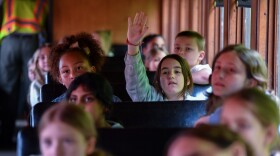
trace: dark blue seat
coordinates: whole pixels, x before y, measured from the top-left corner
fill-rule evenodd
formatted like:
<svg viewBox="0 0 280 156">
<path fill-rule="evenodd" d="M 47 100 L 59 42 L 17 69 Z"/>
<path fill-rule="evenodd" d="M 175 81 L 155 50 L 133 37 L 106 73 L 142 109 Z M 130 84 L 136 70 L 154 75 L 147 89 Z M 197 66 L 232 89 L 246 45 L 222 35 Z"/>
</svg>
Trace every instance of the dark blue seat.
<svg viewBox="0 0 280 156">
<path fill-rule="evenodd" d="M 111 113 L 108 119 L 119 122 L 126 128 L 141 128 L 145 127 L 154 128 L 171 128 L 192 127 L 197 119 L 205 114 L 205 105 L 206 101 L 167 101 L 163 102 L 126 102 L 114 103 Z M 42 102 L 43 103 L 39 103 L 33 107 L 30 113 L 30 124 L 32 127 L 36 127 L 41 119 L 42 115 L 48 108 L 54 104 L 50 102 L 46 103 Z"/>
<path fill-rule="evenodd" d="M 125 44 L 113 44 L 111 49 L 112 49 L 113 52 L 115 57 L 123 57 L 123 59 L 127 51 L 127 45 Z"/>
<path fill-rule="evenodd" d="M 39 139 L 38 141 L 37 128 L 27 127 L 20 130 L 19 131 L 17 137 L 17 156 L 23 156 L 38 155 L 40 154 Z"/>
<path fill-rule="evenodd" d="M 106 72 L 113 71 L 113 72 L 120 71 L 124 71 L 125 66 L 124 57 L 125 56 L 120 56 L 116 57 L 106 57 L 104 65 L 103 64 L 101 72 L 102 71 Z"/>
<path fill-rule="evenodd" d="M 119 122 L 126 128 L 138 128 L 142 127 L 157 128 L 173 128 L 192 127 L 198 118 L 206 114 L 205 113 L 206 101 L 166 101 L 162 102 L 125 102 L 117 103 L 113 105 L 113 109 L 110 116 L 111 120 Z"/>
<path fill-rule="evenodd" d="M 142 128 L 136 129 L 98 129 L 97 148 L 100 148 L 109 152 L 115 156 L 158 156 L 163 154 L 166 144 L 174 134 L 175 134 L 182 129 L 167 128 L 163 129 L 153 128 Z M 40 155 L 40 151 L 37 130 L 34 128 L 27 127 L 19 131 L 17 139 L 17 156 Z"/>
<path fill-rule="evenodd" d="M 62 94 L 66 91 L 66 87 L 61 84 L 53 83 L 55 84 L 47 84 L 43 85 L 40 91 L 40 101 L 43 102 L 50 102 L 54 99 Z"/>
<path fill-rule="evenodd" d="M 29 125 L 32 127 L 36 127 L 38 125 L 41 118 L 44 112 L 53 105 L 57 103 L 51 102 L 41 102 L 35 105 L 35 106 L 31 108 L 30 114 Z"/>
</svg>

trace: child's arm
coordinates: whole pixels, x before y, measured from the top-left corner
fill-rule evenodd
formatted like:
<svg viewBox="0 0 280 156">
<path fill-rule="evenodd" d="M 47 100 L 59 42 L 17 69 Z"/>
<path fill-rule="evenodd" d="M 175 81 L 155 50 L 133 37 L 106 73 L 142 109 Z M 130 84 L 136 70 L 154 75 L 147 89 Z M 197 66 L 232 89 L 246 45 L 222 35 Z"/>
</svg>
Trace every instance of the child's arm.
<svg viewBox="0 0 280 156">
<path fill-rule="evenodd" d="M 133 23 L 130 18 L 129 16 L 128 23 L 127 42 L 128 48 L 128 52 L 125 58 L 125 73 L 126 85 L 126 89 L 129 95 L 133 101 L 149 101 L 162 100 L 162 96 L 155 91 L 155 90 L 149 83 L 148 76 L 147 78 L 145 67 L 141 58 L 139 51 L 140 42 L 141 40 L 148 28 L 146 26 L 147 17 L 142 13 L 137 13 L 135 17 Z"/>
<path fill-rule="evenodd" d="M 193 83 L 198 84 L 209 84 L 209 76 L 210 76 L 212 71 L 210 69 L 206 68 L 199 71 L 195 72 L 192 73 L 192 75 Z"/>
</svg>

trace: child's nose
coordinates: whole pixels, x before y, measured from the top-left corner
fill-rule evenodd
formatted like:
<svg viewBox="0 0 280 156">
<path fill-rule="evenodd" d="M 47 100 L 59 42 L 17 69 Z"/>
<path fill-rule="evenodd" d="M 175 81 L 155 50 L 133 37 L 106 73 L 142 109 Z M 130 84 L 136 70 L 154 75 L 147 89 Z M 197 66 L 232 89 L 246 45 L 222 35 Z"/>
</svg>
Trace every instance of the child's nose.
<svg viewBox="0 0 280 156">
<path fill-rule="evenodd" d="M 57 142 L 55 143 L 54 143 L 50 150 L 50 154 L 54 156 L 58 156 L 63 154 L 62 146 L 61 143 Z"/>
<path fill-rule="evenodd" d="M 184 50 L 183 49 L 179 49 L 179 55 L 183 55 L 184 54 Z"/>
<path fill-rule="evenodd" d="M 77 73 L 75 71 L 71 71 L 70 76 L 71 79 L 75 79 L 77 77 Z"/>
<path fill-rule="evenodd" d="M 174 78 L 174 75 L 176 75 L 172 72 L 170 72 L 168 76 L 170 77 L 168 78 Z"/>
<path fill-rule="evenodd" d="M 225 74 L 226 74 L 224 70 L 221 70 L 219 73 L 219 77 L 222 78 L 224 78 Z"/>
</svg>

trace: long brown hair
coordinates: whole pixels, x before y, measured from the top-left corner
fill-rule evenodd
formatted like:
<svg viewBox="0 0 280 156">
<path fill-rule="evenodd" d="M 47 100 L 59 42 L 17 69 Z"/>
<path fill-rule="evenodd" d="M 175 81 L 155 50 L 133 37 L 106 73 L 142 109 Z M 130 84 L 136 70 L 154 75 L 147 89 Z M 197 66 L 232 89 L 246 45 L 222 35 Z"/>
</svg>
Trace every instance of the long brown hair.
<svg viewBox="0 0 280 156">
<path fill-rule="evenodd" d="M 166 55 L 160 62 L 157 69 L 154 80 L 154 84 L 157 91 L 160 93 L 165 97 L 167 97 L 166 96 L 160 84 L 161 69 L 162 63 L 164 60 L 169 59 L 173 59 L 177 61 L 178 61 L 181 66 L 182 72 L 184 79 L 184 86 L 182 90 L 179 95 L 180 96 L 184 96 L 186 92 L 190 93 L 192 89 L 193 85 L 193 82 L 191 74 L 189 65 L 188 64 L 185 59 L 180 56 L 176 54 L 168 54 L 170 55 Z"/>
<path fill-rule="evenodd" d="M 267 68 L 265 62 L 262 58 L 257 51 L 249 49 L 244 46 L 240 44 L 236 44 L 238 45 L 230 45 L 226 47 L 217 54 L 214 59 L 212 65 L 212 69 L 214 69 L 217 59 L 222 55 L 226 53 L 232 52 L 236 54 L 237 56 L 245 66 L 246 74 L 247 78 L 256 80 L 258 88 L 264 91 L 267 89 Z M 209 96 L 206 111 L 207 109 L 207 114 L 210 114 L 215 111 L 216 108 L 221 106 L 222 105 L 222 101 L 221 97 L 219 97 L 211 93 Z"/>
</svg>

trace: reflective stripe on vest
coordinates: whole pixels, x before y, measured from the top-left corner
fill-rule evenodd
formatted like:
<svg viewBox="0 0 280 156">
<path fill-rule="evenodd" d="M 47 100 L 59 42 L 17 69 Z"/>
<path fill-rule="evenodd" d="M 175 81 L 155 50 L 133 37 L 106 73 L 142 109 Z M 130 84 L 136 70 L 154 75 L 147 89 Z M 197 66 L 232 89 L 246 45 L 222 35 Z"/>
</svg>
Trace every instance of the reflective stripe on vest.
<svg viewBox="0 0 280 156">
<path fill-rule="evenodd" d="M 25 0 L 19 0 L 22 2 L 20 3 L 25 3 L 24 5 L 22 4 L 21 5 L 17 4 L 17 0 L 5 0 L 4 8 L 5 14 L 3 21 L 3 24 L 1 29 L 0 38 L 1 39 L 6 36 L 16 31 L 20 33 L 36 33 L 40 31 L 41 31 L 41 25 L 43 25 L 45 15 L 46 15 L 48 7 L 47 4 L 48 4 L 47 0 L 40 0 L 32 1 L 28 0 L 24 1 Z M 14 10 L 16 9 L 20 9 L 24 9 L 25 13 L 23 10 Z M 29 8 L 29 11 L 28 9 L 24 8 Z"/>
</svg>

